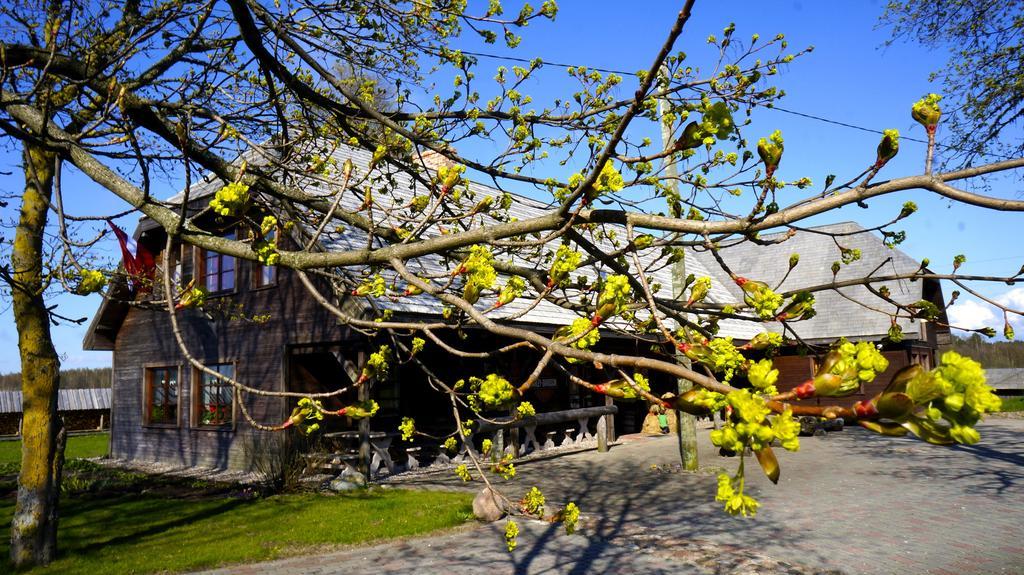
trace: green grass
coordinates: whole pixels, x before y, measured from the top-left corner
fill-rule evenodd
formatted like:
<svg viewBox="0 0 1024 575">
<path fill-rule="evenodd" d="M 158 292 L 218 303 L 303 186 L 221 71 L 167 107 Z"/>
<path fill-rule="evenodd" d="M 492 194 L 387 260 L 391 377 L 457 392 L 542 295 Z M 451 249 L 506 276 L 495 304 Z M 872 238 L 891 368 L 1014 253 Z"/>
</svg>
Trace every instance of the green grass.
<svg viewBox="0 0 1024 575">
<path fill-rule="evenodd" d="M 104 432 L 85 435 L 68 436 L 65 453 L 66 459 L 82 458 L 102 456 L 108 454 L 109 438 L 109 433 Z M 20 466 L 21 456 L 21 440 L 12 440 L 10 441 L 0 441 L 0 473 L 16 473 Z"/>
<path fill-rule="evenodd" d="M 1002 406 L 1000 411 L 1007 412 L 1013 412 L 1024 411 L 1024 397 L 1015 397 L 1005 398 L 1002 398 Z"/>
<path fill-rule="evenodd" d="M 342 545 L 421 534 L 462 524 L 472 516 L 470 494 L 375 489 L 367 492 L 338 495 L 297 494 L 258 499 L 233 498 L 197 500 L 143 496 L 95 499 L 63 499 L 59 532 L 59 559 L 47 567 L 36 569 L 29 573 L 85 574 L 179 572 L 235 563 L 261 561 Z M 0 558 L 0 571 L 9 570 L 9 525 L 13 512 L 13 500 L 0 500 Z"/>
</svg>

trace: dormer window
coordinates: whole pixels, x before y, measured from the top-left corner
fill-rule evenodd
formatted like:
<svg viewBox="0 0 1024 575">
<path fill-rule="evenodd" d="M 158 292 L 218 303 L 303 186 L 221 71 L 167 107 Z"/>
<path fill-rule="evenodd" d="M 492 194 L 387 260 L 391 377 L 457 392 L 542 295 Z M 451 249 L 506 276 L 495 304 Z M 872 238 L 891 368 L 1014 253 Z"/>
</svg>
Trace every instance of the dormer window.
<svg viewBox="0 0 1024 575">
<path fill-rule="evenodd" d="M 208 250 L 199 250 L 199 260 L 197 268 L 198 284 L 202 286 L 211 294 L 234 291 L 236 283 L 236 277 L 237 263 L 235 257 Z M 226 239 L 236 239 L 236 234 L 234 229 L 220 235 Z"/>
</svg>

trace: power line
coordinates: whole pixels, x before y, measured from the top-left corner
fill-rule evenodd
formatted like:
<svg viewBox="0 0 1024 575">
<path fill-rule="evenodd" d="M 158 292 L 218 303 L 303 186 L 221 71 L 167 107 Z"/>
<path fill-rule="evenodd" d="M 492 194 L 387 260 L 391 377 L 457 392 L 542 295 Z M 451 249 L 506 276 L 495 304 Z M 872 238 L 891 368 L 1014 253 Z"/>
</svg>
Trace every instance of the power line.
<svg viewBox="0 0 1024 575">
<path fill-rule="evenodd" d="M 876 134 L 885 134 L 880 130 L 864 127 L 823 117 L 784 108 L 773 105 L 765 106 L 770 109 L 822 122 Z M 1015 157 L 996 153 L 986 152 L 974 152 L 980 155 L 1004 159 L 1015 159 Z M 907 136 L 900 134 L 900 141 L 909 141 L 927 144 L 927 140 Z M 965 151 L 960 148 L 940 143 L 936 143 L 936 147 L 954 151 Z"/>
<path fill-rule="evenodd" d="M 531 63 L 536 59 L 531 59 L 474 52 L 462 50 L 462 54 L 499 60 L 503 60 L 524 63 Z M 631 72 L 590 66 L 586 66 L 587 69 L 608 73 L 612 73 L 627 76 L 635 75 L 636 71 Z M 560 63 L 539 59 L 543 64 L 568 68 L 576 68 L 581 66 L 577 65 Z"/>
<path fill-rule="evenodd" d="M 812 114 L 797 111 L 772 105 L 765 108 L 825 123 L 875 134 L 883 135 L 884 131 L 835 120 Z M 533 63 L 531 59 L 462 50 L 463 54 L 479 57 L 523 63 Z M 635 75 L 636 72 L 628 72 L 620 70 L 590 66 L 584 66 L 588 69 L 608 73 L 620 74 L 626 76 Z M 987 156 L 1006 160 L 1015 159 L 1015 157 L 991 152 L 973 152 L 983 156 Z M 576 68 L 580 65 L 551 62 L 539 59 L 544 64 L 568 68 Z M 963 149 L 945 144 L 936 143 L 936 147 L 957 152 L 966 152 Z M 901 140 L 927 144 L 927 140 L 901 135 Z"/>
</svg>

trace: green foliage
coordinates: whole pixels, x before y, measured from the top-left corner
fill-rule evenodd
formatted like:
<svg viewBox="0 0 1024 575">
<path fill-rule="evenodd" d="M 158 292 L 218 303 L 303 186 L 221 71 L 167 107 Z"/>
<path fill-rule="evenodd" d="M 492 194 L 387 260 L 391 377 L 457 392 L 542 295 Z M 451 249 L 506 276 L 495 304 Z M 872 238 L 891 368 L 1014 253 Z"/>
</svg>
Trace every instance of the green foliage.
<svg viewBox="0 0 1024 575">
<path fill-rule="evenodd" d="M 876 165 L 879 166 L 883 165 L 894 157 L 895 157 L 899 150 L 899 131 L 895 129 L 886 129 L 883 133 L 883 137 L 878 146 L 876 152 Z"/>
<path fill-rule="evenodd" d="M 771 350 L 780 347 L 783 343 L 783 338 L 782 334 L 774 332 L 761 332 L 756 335 L 746 344 L 745 348 L 753 350 Z"/>
<path fill-rule="evenodd" d="M 517 545 L 517 539 L 519 532 L 518 524 L 510 518 L 506 523 L 504 532 L 504 536 L 508 552 L 513 552 Z"/>
<path fill-rule="evenodd" d="M 747 375 L 751 385 L 761 393 L 772 395 L 777 393 L 776 385 L 779 375 L 779 370 L 774 368 L 773 363 L 770 359 L 763 359 L 756 362 L 752 362 L 748 368 Z"/>
<path fill-rule="evenodd" d="M 847 248 L 844 247 L 840 248 L 841 256 L 842 263 L 848 265 L 852 263 L 861 259 L 862 255 L 861 250 L 856 248 Z"/>
<path fill-rule="evenodd" d="M 712 284 L 710 277 L 705 276 L 696 279 L 690 289 L 690 296 L 687 305 L 691 305 L 704 300 L 710 291 Z"/>
<path fill-rule="evenodd" d="M 492 460 L 491 471 L 499 475 L 506 480 L 512 480 L 516 475 L 516 469 L 513 462 L 513 455 L 510 452 L 499 459 Z"/>
<path fill-rule="evenodd" d="M 622 312 L 630 301 L 630 295 L 631 289 L 628 278 L 624 275 L 611 275 L 606 278 L 601 292 L 599 296 L 596 317 L 602 320 L 609 318 Z"/>
<path fill-rule="evenodd" d="M 556 286 L 563 286 L 569 281 L 569 274 L 577 269 L 582 258 L 582 254 L 574 250 L 567 244 L 562 244 L 558 248 L 555 254 L 549 274 L 549 285 L 553 287 Z"/>
<path fill-rule="evenodd" d="M 524 293 L 526 286 L 525 282 L 520 276 L 510 276 L 505 285 L 500 292 L 497 301 L 497 306 L 505 305 L 512 302 Z"/>
<path fill-rule="evenodd" d="M 488 408 L 497 408 L 509 404 L 512 400 L 515 394 L 515 390 L 508 380 L 494 373 L 487 375 L 485 379 L 475 378 L 470 379 L 471 387 L 476 391 L 476 396 L 483 405 Z"/>
<path fill-rule="evenodd" d="M 195 282 L 190 282 L 186 288 L 181 291 L 177 306 L 182 309 L 201 308 L 206 302 L 208 296 L 208 292 L 204 287 L 195 285 Z"/>
<path fill-rule="evenodd" d="M 941 116 L 941 109 L 938 103 L 942 98 L 939 94 L 930 93 L 913 104 L 911 114 L 913 119 L 927 128 L 934 128 L 938 123 Z"/>
<path fill-rule="evenodd" d="M 426 343 L 424 339 L 419 337 L 414 337 L 411 343 L 410 354 L 415 355 L 419 354 L 423 349 Z"/>
<path fill-rule="evenodd" d="M 353 419 L 363 419 L 373 417 L 379 410 L 379 404 L 374 400 L 370 399 L 362 402 L 355 403 L 345 407 L 343 410 L 344 415 Z"/>
<path fill-rule="evenodd" d="M 727 474 L 723 473 L 718 475 L 718 484 L 716 498 L 717 501 L 724 502 L 724 507 L 725 511 L 732 515 L 752 516 L 756 515 L 757 510 L 760 505 L 755 499 L 743 493 L 743 487 L 744 479 L 742 475 L 732 478 Z"/>
<path fill-rule="evenodd" d="M 770 178 L 779 165 L 784 149 L 784 143 L 781 132 L 782 131 L 776 130 L 767 138 L 761 138 L 758 140 L 757 151 L 760 158 L 766 167 L 766 177 Z"/>
<path fill-rule="evenodd" d="M 390 364 L 392 360 L 392 351 L 389 345 L 381 345 L 378 350 L 370 355 L 361 373 L 361 379 L 365 380 L 371 377 L 375 377 L 379 379 L 385 379 L 390 369 Z"/>
<path fill-rule="evenodd" d="M 895 435 L 909 431 L 926 441 L 938 444 L 960 443 L 971 444 L 980 441 L 980 435 L 974 427 L 985 413 L 1000 410 L 1001 402 L 986 383 L 984 373 L 979 363 L 954 352 L 945 352 L 938 367 L 928 372 L 916 364 L 901 369 L 882 393 L 866 402 L 859 402 L 853 407 L 858 414 L 871 420 L 861 420 L 861 425 L 876 432 Z"/>
<path fill-rule="evenodd" d="M 298 400 L 297 404 L 288 420 L 291 424 L 296 426 L 301 432 L 307 435 L 311 434 L 319 430 L 319 422 L 324 418 L 323 407 L 320 401 L 305 397 L 303 397 Z"/>
<path fill-rule="evenodd" d="M 747 361 L 732 342 L 732 338 L 716 338 L 707 343 L 709 354 L 706 359 L 701 362 L 710 367 L 715 373 L 721 373 L 724 381 L 728 381 L 732 379 L 736 369 L 743 365 Z"/>
<path fill-rule="evenodd" d="M 607 192 L 617 192 L 622 190 L 624 186 L 624 181 L 620 173 L 613 165 L 610 160 L 603 165 L 593 186 L 598 195 Z"/>
<path fill-rule="evenodd" d="M 521 507 L 525 513 L 538 517 L 543 517 L 544 512 L 545 498 L 540 490 L 534 486 L 527 493 L 521 501 Z"/>
<path fill-rule="evenodd" d="M 584 318 L 576 318 L 570 326 L 564 326 L 556 332 L 556 340 L 559 339 L 566 341 L 576 339 L 570 345 L 578 349 L 585 350 L 589 349 L 599 341 L 601 336 L 599 330 L 594 327 L 591 321 Z"/>
<path fill-rule="evenodd" d="M 493 266 L 494 259 L 490 247 L 483 245 L 472 245 L 470 249 L 470 256 L 463 262 L 459 271 L 465 274 L 465 283 L 463 297 L 471 304 L 478 300 L 482 291 L 486 289 L 491 289 L 496 281 L 497 275 Z"/>
<path fill-rule="evenodd" d="M 873 381 L 877 374 L 883 372 L 888 368 L 889 362 L 871 342 L 852 343 L 844 341 L 824 357 L 812 381 L 796 389 L 799 397 L 839 397 L 848 395 L 860 389 L 861 384 Z M 802 390 L 806 385 L 810 385 L 806 395 Z"/>
<path fill-rule="evenodd" d="M 87 295 L 101 291 L 107 285 L 107 280 L 101 271 L 84 268 L 71 275 L 77 277 L 78 281 L 77 285 L 73 288 L 74 293 L 78 295 Z"/>
<path fill-rule="evenodd" d="M 401 434 L 401 440 L 411 442 L 414 440 L 415 428 L 415 422 L 413 418 L 407 417 L 403 417 L 398 427 Z"/>
<path fill-rule="evenodd" d="M 560 516 L 567 535 L 570 535 L 574 533 L 578 527 L 579 517 L 580 519 L 580 508 L 573 502 L 569 502 L 560 513 Z"/>
<path fill-rule="evenodd" d="M 536 411 L 534 407 L 531 403 L 527 401 L 523 401 L 517 406 L 516 411 L 518 417 L 521 418 L 533 417 L 536 416 Z"/>
<path fill-rule="evenodd" d="M 447 452 L 454 453 L 458 448 L 458 440 L 453 436 L 448 436 L 442 444 L 442 446 Z"/>
<path fill-rule="evenodd" d="M 774 318 L 778 309 L 781 305 L 783 301 L 783 297 L 775 292 L 762 282 L 739 277 L 736 282 L 744 292 L 744 299 L 745 303 L 753 308 L 760 318 L 765 319 L 770 319 Z"/>
<path fill-rule="evenodd" d="M 353 290 L 352 295 L 363 297 L 382 297 L 386 292 L 386 281 L 378 274 L 363 282 Z"/>
<path fill-rule="evenodd" d="M 249 186 L 238 182 L 232 182 L 218 190 L 215 194 L 214 198 L 210 200 L 209 205 L 214 212 L 222 216 L 238 216 L 244 214 L 248 208 L 249 202 Z"/>
</svg>

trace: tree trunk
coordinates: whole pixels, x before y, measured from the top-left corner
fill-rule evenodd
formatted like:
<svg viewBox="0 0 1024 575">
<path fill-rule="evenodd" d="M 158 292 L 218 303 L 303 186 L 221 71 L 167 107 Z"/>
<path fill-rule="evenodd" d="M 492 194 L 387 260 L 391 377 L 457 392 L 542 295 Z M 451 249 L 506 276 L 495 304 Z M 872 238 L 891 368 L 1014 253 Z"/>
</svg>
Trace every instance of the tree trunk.
<svg viewBox="0 0 1024 575">
<path fill-rule="evenodd" d="M 55 557 L 57 548 L 58 502 L 63 461 L 64 433 L 63 423 L 57 412 L 57 401 L 60 363 L 51 338 L 49 316 L 44 301 L 43 239 L 52 192 L 54 169 L 54 154 L 26 142 L 23 153 L 25 184 L 18 224 L 11 255 L 12 275 L 12 307 L 18 332 L 21 369 L 23 406 L 22 455 L 15 512 L 11 532 L 11 560 L 18 567 L 47 564 Z"/>
</svg>

